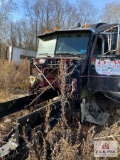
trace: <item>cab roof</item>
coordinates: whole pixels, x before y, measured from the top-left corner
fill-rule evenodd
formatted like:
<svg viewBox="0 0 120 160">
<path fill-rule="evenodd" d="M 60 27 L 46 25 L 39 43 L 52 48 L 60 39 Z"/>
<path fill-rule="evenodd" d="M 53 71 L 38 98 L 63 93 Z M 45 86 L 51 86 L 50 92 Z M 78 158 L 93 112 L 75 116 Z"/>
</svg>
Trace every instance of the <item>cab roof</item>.
<svg viewBox="0 0 120 160">
<path fill-rule="evenodd" d="M 42 34 L 36 37 L 39 37 L 37 38 L 43 37 L 47 37 L 45 36 L 53 34 L 58 33 L 71 32 L 76 31 L 89 31 L 94 33 L 96 31 L 94 29 L 90 28 L 76 28 L 74 29 L 62 29 L 55 31 L 51 31 L 47 33 Z"/>
<path fill-rule="evenodd" d="M 116 26 L 120 26 L 119 24 L 115 23 L 111 24 L 103 23 L 98 23 L 96 24 L 92 24 L 88 25 L 89 27 L 90 28 L 86 27 L 88 28 L 80 27 L 68 28 L 64 29 L 64 28 L 59 30 L 51 31 L 45 33 L 37 36 L 38 38 L 42 37 L 46 37 L 48 35 L 57 33 L 66 32 L 81 31 L 89 31 L 95 34 L 97 34 L 99 32 L 105 31 L 111 28 L 112 27 Z"/>
</svg>

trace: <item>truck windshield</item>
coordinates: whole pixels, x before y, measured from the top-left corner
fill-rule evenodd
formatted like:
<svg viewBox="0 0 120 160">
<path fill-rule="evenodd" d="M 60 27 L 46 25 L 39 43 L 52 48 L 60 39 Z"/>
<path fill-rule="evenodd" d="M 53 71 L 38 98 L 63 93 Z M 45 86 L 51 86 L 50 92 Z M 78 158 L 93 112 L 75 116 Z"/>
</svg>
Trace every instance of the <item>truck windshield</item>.
<svg viewBox="0 0 120 160">
<path fill-rule="evenodd" d="M 56 49 L 56 54 L 64 54 L 66 53 L 78 55 L 81 54 L 86 54 L 87 49 L 90 35 L 90 32 L 70 32 L 66 33 L 63 33 L 58 35 L 58 37 Z"/>
<path fill-rule="evenodd" d="M 42 37 L 42 36 L 40 37 L 39 42 L 38 48 L 37 55 L 36 57 L 43 56 L 54 56 L 54 54 L 67 54 L 72 55 L 86 54 L 89 40 L 91 31 L 73 31 L 67 32 L 67 31 L 65 32 L 61 32 L 54 34 L 50 34 Z"/>
<path fill-rule="evenodd" d="M 37 55 L 37 56 L 42 55 L 47 55 L 45 56 L 49 55 L 53 55 L 55 50 L 56 43 L 57 35 L 49 35 L 51 36 L 41 37 L 39 40 L 38 48 Z"/>
</svg>

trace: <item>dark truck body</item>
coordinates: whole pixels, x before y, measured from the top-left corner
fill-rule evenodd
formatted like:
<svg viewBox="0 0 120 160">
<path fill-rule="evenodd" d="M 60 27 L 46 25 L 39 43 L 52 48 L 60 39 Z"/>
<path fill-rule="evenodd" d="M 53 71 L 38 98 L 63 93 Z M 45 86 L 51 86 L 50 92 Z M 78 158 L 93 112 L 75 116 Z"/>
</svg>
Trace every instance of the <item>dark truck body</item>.
<svg viewBox="0 0 120 160">
<path fill-rule="evenodd" d="M 81 95 L 81 93 L 88 93 L 90 91 L 96 92 L 98 91 L 102 92 L 107 95 L 111 95 L 113 99 L 113 97 L 117 100 L 119 99 L 120 83 L 120 66 L 119 43 L 119 25 L 117 24 L 112 24 L 98 23 L 100 24 L 95 24 L 87 26 L 87 28 L 75 28 L 71 29 L 59 30 L 52 32 L 46 33 L 37 37 L 41 39 L 45 37 L 48 37 L 48 41 L 52 35 L 57 37 L 55 48 L 53 54 L 47 53 L 47 57 L 46 54 L 42 53 L 42 48 L 41 51 L 39 48 L 42 46 L 39 46 L 38 50 L 37 58 L 32 60 L 31 63 L 31 75 L 36 77 L 38 73 L 37 71 L 35 75 L 32 71 L 32 70 L 36 69 L 34 65 L 35 62 L 36 64 L 40 70 L 44 72 L 45 68 L 49 68 L 54 69 L 55 66 L 59 67 L 60 63 L 60 59 L 65 60 L 67 65 L 72 62 L 76 68 L 77 74 L 79 71 L 79 75 L 72 76 L 77 79 L 77 94 Z M 75 46 L 77 51 L 78 49 L 80 44 L 84 48 L 85 47 L 86 39 L 86 34 L 88 37 L 88 41 L 86 47 L 86 49 L 82 49 L 80 50 L 80 54 L 78 53 L 76 55 L 74 51 L 70 54 L 71 52 L 66 49 L 66 53 L 64 53 L 58 54 L 58 50 L 57 49 L 61 40 L 61 39 L 65 39 L 64 43 L 66 44 L 61 47 L 65 48 L 67 43 L 71 48 L 71 51 Z M 74 40 L 72 44 L 68 39 L 69 38 L 75 38 L 70 36 L 68 36 L 73 34 L 74 32 L 74 36 L 79 35 L 81 39 L 75 42 L 79 45 L 78 46 L 73 45 Z M 44 87 L 48 85 L 50 85 L 46 82 L 45 78 L 41 83 L 40 79 L 37 86 Z M 57 73 L 55 73 L 48 77 L 48 81 L 51 83 Z M 57 82 L 52 85 L 56 88 L 59 88 L 58 82 L 56 81 Z M 41 60 L 45 61 L 43 62 L 45 63 L 40 63 Z M 84 94 L 84 97 L 88 95 Z M 61 51 L 63 50 L 60 47 Z M 40 50 L 40 55 L 39 56 L 39 52 Z M 83 36 L 83 40 L 82 42 L 82 38 Z M 60 35 L 65 35 L 63 36 Z"/>
</svg>

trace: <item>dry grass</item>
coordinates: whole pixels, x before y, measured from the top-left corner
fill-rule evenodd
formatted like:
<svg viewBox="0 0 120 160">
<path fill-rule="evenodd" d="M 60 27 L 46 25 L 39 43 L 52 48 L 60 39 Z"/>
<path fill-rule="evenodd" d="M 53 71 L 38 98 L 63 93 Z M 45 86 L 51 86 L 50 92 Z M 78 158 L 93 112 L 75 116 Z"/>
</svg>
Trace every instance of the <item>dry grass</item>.
<svg viewBox="0 0 120 160">
<path fill-rule="evenodd" d="M 95 158 L 94 155 L 94 140 L 114 140 L 114 139 L 118 141 L 120 146 L 120 138 L 115 136 L 120 134 L 120 124 L 115 121 L 120 119 L 118 115 L 112 117 L 112 125 L 110 126 L 103 126 L 105 127 L 96 126 L 96 127 L 92 125 L 90 126 L 83 124 L 81 125 L 79 121 L 76 120 L 73 125 L 69 126 L 68 121 L 68 119 L 66 119 L 65 112 L 65 103 L 67 102 L 66 98 L 65 89 L 65 75 L 64 77 L 65 69 L 62 63 L 61 66 L 61 85 L 61 91 L 62 95 L 61 99 L 62 109 L 62 117 L 58 124 L 51 131 L 47 133 L 49 129 L 49 128 L 50 106 L 51 102 L 48 103 L 48 106 L 45 118 L 45 130 L 47 134 L 43 139 L 42 144 L 41 141 L 39 142 L 41 136 L 41 132 L 36 132 L 35 128 L 32 131 L 32 141 L 30 142 L 26 141 L 28 144 L 30 150 L 29 151 L 28 160 L 95 160 L 95 159 L 99 160 L 103 158 Z M 28 82 L 28 78 L 27 74 L 29 74 L 27 66 L 25 61 L 20 68 L 15 69 L 16 64 L 9 64 L 6 62 L 4 62 L 6 67 L 10 69 L 7 70 L 8 73 L 2 74 L 5 73 L 1 71 L 0 77 L 3 82 L 5 81 L 6 82 L 2 85 L 4 86 L 0 85 L 0 89 L 4 89 L 5 91 L 5 87 L 8 86 L 8 92 L 6 89 L 7 93 L 12 93 L 16 91 L 14 90 L 25 90 L 27 87 Z M 10 121 L 8 115 L 8 119 L 3 119 L 5 124 L 13 123 L 13 121 Z M 4 76 L 8 77 L 12 83 L 12 84 L 8 83 L 9 81 L 6 80 Z M 115 160 L 120 159 L 120 151 L 119 153 L 119 157 L 117 158 L 109 158 L 109 160 L 113 159 Z M 14 74 L 12 73 L 13 76 L 9 76 L 9 74 L 12 70 L 12 66 Z M 21 115 L 14 117 L 14 119 L 25 114 L 21 114 Z M 0 127 L 4 130 L 4 126 L 2 124 Z M 5 72 L 5 69 L 3 65 L 4 70 Z M 22 111 L 18 113 L 22 113 Z M 1 62 L 0 65 L 1 67 Z M 4 75 L 3 77 L 1 76 Z M 14 85 L 13 82 L 15 83 Z"/>
<path fill-rule="evenodd" d="M 42 144 L 38 144 L 33 147 L 36 149 L 30 148 L 31 153 L 28 153 L 34 155 L 34 160 L 97 160 L 106 159 L 113 160 L 117 159 L 116 160 L 120 158 L 120 154 L 118 158 L 95 158 L 94 155 L 94 141 L 97 139 L 95 138 L 102 139 L 101 137 L 105 136 L 107 137 L 103 140 L 108 140 L 107 136 L 111 135 L 112 133 L 113 137 L 117 134 L 118 136 L 120 133 L 120 126 L 115 124 L 116 119 L 114 116 L 112 120 L 114 121 L 110 127 L 106 126 L 101 127 L 92 125 L 90 126 L 83 124 L 81 125 L 79 121 L 76 120 L 73 125 L 69 126 L 68 119 L 66 119 L 65 112 L 65 108 L 67 100 L 67 98 L 65 92 L 65 69 L 63 63 L 61 63 L 60 66 L 60 74 L 61 80 L 60 78 L 61 84 L 61 91 L 62 97 L 61 95 L 61 100 L 62 110 L 61 108 L 62 114 L 61 119 L 54 129 L 53 129 L 49 132 L 48 132 L 46 137 L 43 137 L 43 142 Z M 46 132 L 48 126 L 50 111 L 49 107 L 50 103 L 49 103 L 45 118 Z M 37 140 L 39 138 L 38 134 L 37 136 L 33 136 L 33 139 Z M 29 156 L 28 159 L 29 160 L 31 156 Z M 120 146 L 120 142 L 118 139 L 119 144 Z M 111 139 L 114 140 L 114 138 Z M 118 119 L 119 121 L 119 116 Z"/>
<path fill-rule="evenodd" d="M 11 62 L 9 63 L 8 61 L 4 60 L 0 60 L 0 101 L 6 100 L 6 99 L 10 98 L 13 94 L 17 94 L 26 92 L 28 91 L 29 79 L 29 62 L 26 60 L 24 60 L 22 64 L 20 65 L 22 66 L 17 66 L 19 65 L 15 62 Z"/>
</svg>

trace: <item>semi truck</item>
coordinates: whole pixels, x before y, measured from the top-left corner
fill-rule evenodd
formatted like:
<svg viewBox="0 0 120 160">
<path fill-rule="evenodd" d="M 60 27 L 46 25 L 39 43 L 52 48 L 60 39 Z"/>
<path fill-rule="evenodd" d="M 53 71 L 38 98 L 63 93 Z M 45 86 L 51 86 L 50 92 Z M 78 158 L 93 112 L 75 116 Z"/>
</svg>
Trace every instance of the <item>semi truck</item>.
<svg viewBox="0 0 120 160">
<path fill-rule="evenodd" d="M 32 107 L 34 111 L 22 117 L 18 118 L 17 122 L 17 126 L 5 137 L 3 141 L 8 142 L 0 148 L 0 156 L 8 159 L 13 158 L 13 154 L 17 151 L 17 153 L 22 155 L 23 151 L 27 148 L 24 137 L 25 133 L 30 142 L 30 128 L 32 130 L 38 126 L 41 126 L 36 130 L 43 133 L 42 137 L 48 133 L 57 123 L 61 119 L 63 114 L 65 114 L 69 121 L 74 117 L 78 119 L 84 126 L 84 120 L 98 125 L 104 125 L 108 118 L 109 114 L 105 112 L 103 107 L 98 105 L 93 98 L 96 94 L 101 94 L 115 101 L 120 102 L 120 37 L 119 24 L 108 24 L 104 23 L 92 24 L 85 24 L 83 27 L 79 22 L 78 25 L 72 28 L 56 28 L 52 31 L 48 30 L 47 29 L 45 33 L 38 36 L 39 43 L 38 44 L 38 49 L 36 57 L 30 60 L 30 82 L 29 89 L 30 97 L 32 97 L 32 100 L 24 99 L 25 103 L 19 110 L 28 108 Z M 47 111 L 49 105 L 51 113 L 49 116 L 49 126 L 47 132 L 43 126 L 45 122 L 45 114 Z M 42 102 L 51 98 L 49 104 L 41 103 Z M 9 111 L 11 107 L 14 113 L 15 111 L 13 105 L 9 105 Z M 37 109 L 33 106 L 36 104 L 40 106 Z M 3 109 L 5 113 L 8 112 Z M 17 99 L 17 105 L 19 102 Z M 14 104 L 15 107 L 15 101 Z"/>
</svg>

